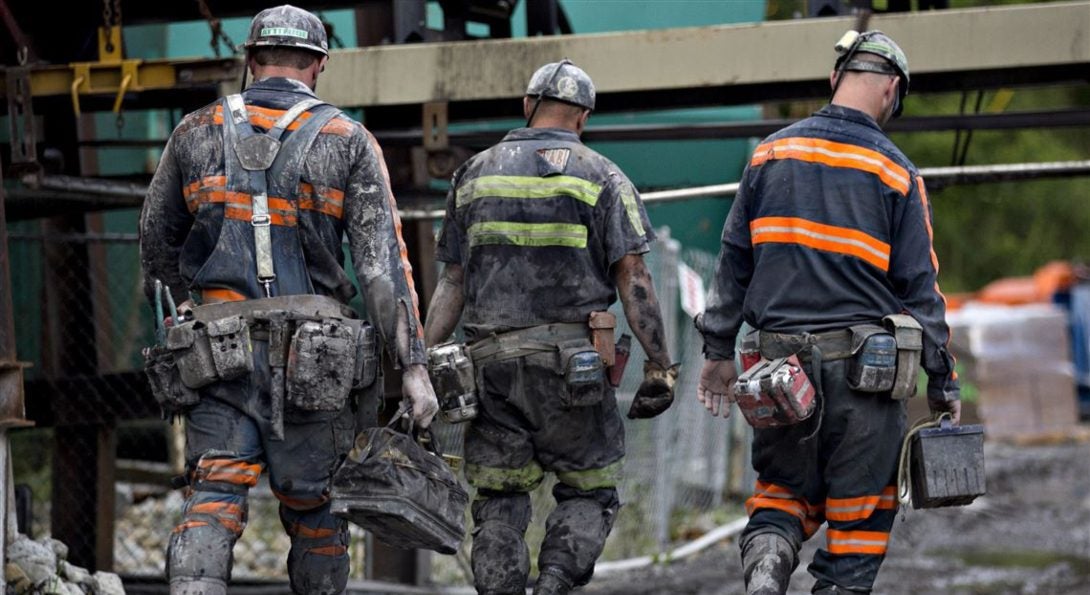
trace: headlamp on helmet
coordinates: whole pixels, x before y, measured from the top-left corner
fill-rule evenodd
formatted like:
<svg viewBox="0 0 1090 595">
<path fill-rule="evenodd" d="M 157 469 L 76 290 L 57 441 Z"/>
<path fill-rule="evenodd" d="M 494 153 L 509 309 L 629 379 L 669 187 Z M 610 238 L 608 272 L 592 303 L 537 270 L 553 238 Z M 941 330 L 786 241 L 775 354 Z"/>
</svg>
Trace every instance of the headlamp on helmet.
<svg viewBox="0 0 1090 595">
<path fill-rule="evenodd" d="M 890 75 L 898 77 L 898 95 L 892 116 L 899 116 L 903 110 L 903 100 L 908 93 L 910 80 L 907 59 L 900 47 L 890 38 L 882 32 L 877 30 L 860 33 L 849 29 L 833 47 L 838 55 L 835 70 L 841 74 L 846 71 L 871 72 Z M 876 55 L 884 59 L 884 62 L 875 62 L 857 59 L 857 53 L 867 53 Z M 837 88 L 841 81 L 837 80 Z"/>
</svg>

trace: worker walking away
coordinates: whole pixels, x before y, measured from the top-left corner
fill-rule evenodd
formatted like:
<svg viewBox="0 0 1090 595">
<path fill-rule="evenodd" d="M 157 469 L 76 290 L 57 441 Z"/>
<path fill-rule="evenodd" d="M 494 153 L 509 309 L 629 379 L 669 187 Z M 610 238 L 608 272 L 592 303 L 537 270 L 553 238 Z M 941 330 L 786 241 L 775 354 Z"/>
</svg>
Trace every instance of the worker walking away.
<svg viewBox="0 0 1090 595">
<path fill-rule="evenodd" d="M 612 386 L 607 381 L 607 372 L 614 363 L 613 316 L 607 310 L 619 294 L 629 323 L 647 355 L 644 379 L 627 414 L 631 418 L 652 418 L 671 406 L 678 367 L 669 359 L 658 301 L 642 257 L 654 236 L 638 193 L 619 168 L 578 140 L 595 105 L 594 84 L 585 72 L 566 60 L 541 67 L 530 79 L 523 105 L 528 126 L 510 131 L 500 143 L 468 160 L 454 175 L 436 253 L 445 266 L 428 313 L 425 335 L 429 347 L 448 338 L 463 315 L 468 351 L 477 370 L 479 411 L 468 427 L 464 445 L 467 481 L 475 487 L 472 565 L 477 592 L 487 594 L 524 593 L 531 561 L 524 536 L 531 517 L 530 493 L 550 471 L 559 480 L 552 492 L 558 507 L 549 515 L 538 562 L 540 572 L 534 594 L 560 594 L 589 581 L 619 508 L 617 488 L 624 456 L 624 433 Z"/>
<path fill-rule="evenodd" d="M 746 169 L 722 233 L 722 246 L 706 311 L 696 321 L 704 339 L 705 361 L 697 396 L 712 414 L 729 415 L 729 401 L 735 400 L 755 430 L 751 460 L 758 474 L 756 492 L 745 503 L 750 519 L 740 541 L 747 593 L 785 593 L 802 543 L 828 521 L 826 548 L 817 551 L 808 569 L 816 579 L 814 593 L 869 593 L 885 554 L 897 507 L 895 491 L 897 458 L 906 429 L 905 399 L 914 394 L 920 361 L 928 376 L 927 397 L 932 412 L 949 412 L 956 422 L 960 412 L 959 390 L 948 341 L 944 299 L 937 286 L 938 261 L 932 246 L 932 215 L 924 183 L 916 168 L 880 129 L 901 111 L 910 81 L 906 56 L 893 40 L 879 31 L 847 33 L 836 46 L 838 57 L 830 77 L 832 101 L 812 116 L 779 131 L 758 145 Z M 734 361 L 737 338 L 745 371 L 740 378 Z"/>
<path fill-rule="evenodd" d="M 280 505 L 280 519 L 292 542 L 286 565 L 294 593 L 343 593 L 349 569 L 347 523 L 329 514 L 328 485 L 335 466 L 353 443 L 358 390 L 375 384 L 376 344 L 384 344 L 402 375 L 403 393 L 418 424 L 426 426 L 438 408 L 429 380 L 416 296 L 381 150 L 364 127 L 315 97 L 313 88 L 327 61 L 327 40 L 322 21 L 307 11 L 286 5 L 264 10 L 253 19 L 245 47 L 247 66 L 255 82 L 241 94 L 231 95 L 186 116 L 171 135 L 149 189 L 140 222 L 141 260 L 149 297 L 157 280 L 165 287 L 167 301 L 181 303 L 160 355 L 148 365 L 152 384 L 166 412 L 186 418 L 187 491 L 181 521 L 170 538 L 167 569 L 172 594 L 224 594 L 230 577 L 233 547 L 247 523 L 247 494 L 265 469 Z M 346 232 L 357 279 L 364 296 L 369 322 L 360 321 L 346 304 L 357 293 L 345 269 L 342 239 Z"/>
</svg>

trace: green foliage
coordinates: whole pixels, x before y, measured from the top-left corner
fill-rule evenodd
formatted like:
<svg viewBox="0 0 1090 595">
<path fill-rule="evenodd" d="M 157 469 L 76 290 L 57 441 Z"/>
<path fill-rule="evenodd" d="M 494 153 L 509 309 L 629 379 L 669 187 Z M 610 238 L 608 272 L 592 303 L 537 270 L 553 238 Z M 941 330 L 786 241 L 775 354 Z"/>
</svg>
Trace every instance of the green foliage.
<svg viewBox="0 0 1090 595">
<path fill-rule="evenodd" d="M 1038 267 L 1053 259 L 1090 260 L 1090 200 L 1090 180 L 1081 177 L 954 186 L 931 193 L 935 222 L 935 246 L 943 267 L 940 279 L 945 291 L 972 291 L 999 277 L 1031 274 Z M 1028 129 L 974 132 L 966 156 L 965 165 L 1056 161 L 1085 159 L 1090 152 L 1090 138 L 1082 130 Z M 984 93 L 982 111 L 996 110 L 1015 111 L 1054 109 L 1090 104 L 1090 94 L 1084 86 L 1016 91 L 1007 106 L 994 92 Z M 952 164 L 955 132 L 892 134 L 893 139 L 919 168 Z M 906 113 L 913 115 L 958 113 L 962 101 L 960 93 L 907 98 Z M 974 92 L 966 100 L 966 112 L 974 109 L 977 100 Z"/>
</svg>

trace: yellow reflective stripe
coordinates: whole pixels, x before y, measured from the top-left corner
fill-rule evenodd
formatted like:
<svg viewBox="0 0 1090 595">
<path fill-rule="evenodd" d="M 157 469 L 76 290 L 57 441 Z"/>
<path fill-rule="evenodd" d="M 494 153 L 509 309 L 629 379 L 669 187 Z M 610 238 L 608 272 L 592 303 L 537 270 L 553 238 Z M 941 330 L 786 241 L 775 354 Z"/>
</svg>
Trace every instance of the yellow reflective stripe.
<svg viewBox="0 0 1090 595">
<path fill-rule="evenodd" d="M 620 196 L 625 208 L 629 220 L 636 233 L 641 236 L 645 233 L 635 196 L 631 187 L 626 184 Z"/>
<path fill-rule="evenodd" d="M 602 468 L 577 471 L 557 471 L 556 474 L 559 481 L 580 490 L 586 491 L 604 488 L 616 487 L 621 478 L 623 466 L 623 458 Z"/>
<path fill-rule="evenodd" d="M 585 248 L 587 244 L 587 228 L 580 224 L 554 223 L 530 223 L 499 221 L 487 221 L 473 224 L 468 229 L 469 243 L 471 247 L 481 245 L 514 245 L 530 247 L 557 246 L 576 248 Z"/>
<path fill-rule="evenodd" d="M 456 207 L 461 207 L 481 198 L 490 197 L 498 198 L 531 199 L 550 198 L 560 196 L 568 196 L 593 207 L 597 202 L 601 190 L 601 186 L 580 178 L 569 176 L 534 177 L 530 176 L 509 176 L 493 175 L 472 179 L 459 188 L 456 193 Z"/>
<path fill-rule="evenodd" d="M 468 463 L 465 468 L 466 478 L 470 485 L 478 489 L 484 489 L 503 492 L 529 492 L 536 488 L 541 482 L 544 476 L 544 471 L 540 465 L 534 461 L 530 461 L 526 466 L 515 469 L 508 469 Z"/>
</svg>

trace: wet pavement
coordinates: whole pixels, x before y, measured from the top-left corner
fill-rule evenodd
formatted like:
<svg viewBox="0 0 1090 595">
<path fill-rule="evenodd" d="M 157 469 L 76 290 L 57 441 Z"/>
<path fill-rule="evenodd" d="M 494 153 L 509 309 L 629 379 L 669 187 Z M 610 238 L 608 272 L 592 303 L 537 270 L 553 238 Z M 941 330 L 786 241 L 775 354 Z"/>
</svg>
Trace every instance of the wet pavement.
<svg viewBox="0 0 1090 595">
<path fill-rule="evenodd" d="M 971 506 L 901 512 L 894 528 L 889 552 L 873 591 L 880 594 L 952 593 L 957 594 L 1090 594 L 1090 443 L 1085 442 L 1047 446 L 986 445 L 987 495 L 977 499 Z M 657 594 L 726 595 L 744 593 L 738 551 L 734 542 L 726 542 L 684 561 L 598 578 L 580 592 L 600 595 Z M 803 547 L 800 567 L 793 576 L 790 594 L 808 593 L 814 581 L 804 569 L 817 547 L 825 542 L 823 529 Z"/>
</svg>

